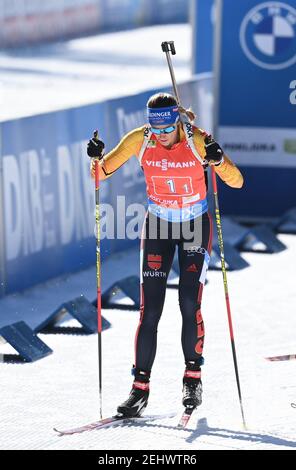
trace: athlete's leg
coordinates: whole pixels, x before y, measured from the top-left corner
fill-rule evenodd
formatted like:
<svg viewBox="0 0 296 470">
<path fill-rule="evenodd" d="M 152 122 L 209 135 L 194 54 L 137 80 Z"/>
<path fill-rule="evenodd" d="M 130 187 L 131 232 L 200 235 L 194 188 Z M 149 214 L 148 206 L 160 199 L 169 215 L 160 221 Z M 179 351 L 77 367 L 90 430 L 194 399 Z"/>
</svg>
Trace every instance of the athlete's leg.
<svg viewBox="0 0 296 470">
<path fill-rule="evenodd" d="M 140 370 L 150 373 L 155 358 L 157 343 L 157 328 L 162 312 L 165 299 L 165 294 L 168 277 L 174 256 L 175 248 L 175 241 L 171 239 L 170 228 L 170 223 L 158 220 L 157 222 L 163 224 L 158 226 L 156 236 L 153 230 L 149 232 L 153 223 L 155 223 L 157 218 L 149 212 L 145 220 L 143 228 L 141 244 L 141 295 L 140 322 L 136 333 L 135 344 L 135 366 L 138 372 Z M 170 229 L 165 239 L 161 237 L 161 229 L 166 225 Z"/>
<path fill-rule="evenodd" d="M 179 303 L 182 316 L 182 345 L 184 354 L 185 362 L 192 361 L 200 362 L 203 350 L 204 336 L 204 327 L 201 309 L 202 294 L 209 262 L 211 248 L 212 234 L 212 222 L 207 212 L 189 224 L 194 232 L 193 243 L 183 241 L 178 244 L 178 252 L 180 269 L 179 292 Z"/>
</svg>

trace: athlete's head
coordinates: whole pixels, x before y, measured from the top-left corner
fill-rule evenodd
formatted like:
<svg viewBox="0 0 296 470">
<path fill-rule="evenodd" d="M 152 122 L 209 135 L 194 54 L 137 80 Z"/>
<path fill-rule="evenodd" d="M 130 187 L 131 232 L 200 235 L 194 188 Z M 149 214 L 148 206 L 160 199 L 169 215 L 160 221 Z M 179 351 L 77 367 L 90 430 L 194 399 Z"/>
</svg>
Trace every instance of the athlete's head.
<svg viewBox="0 0 296 470">
<path fill-rule="evenodd" d="M 157 93 L 150 97 L 147 103 L 147 109 L 148 121 L 157 140 L 165 147 L 169 148 L 180 140 L 179 130 L 180 124 L 180 112 L 186 114 L 188 119 L 193 122 L 195 118 L 195 114 L 189 109 L 185 109 L 177 104 L 176 98 L 172 95 L 168 93 Z"/>
<path fill-rule="evenodd" d="M 175 97 L 167 93 L 157 93 L 149 98 L 147 105 L 147 110 L 148 120 L 152 131 L 158 141 L 165 147 L 169 148 L 179 140 L 179 132 L 178 125 L 180 118 L 179 109 Z"/>
</svg>

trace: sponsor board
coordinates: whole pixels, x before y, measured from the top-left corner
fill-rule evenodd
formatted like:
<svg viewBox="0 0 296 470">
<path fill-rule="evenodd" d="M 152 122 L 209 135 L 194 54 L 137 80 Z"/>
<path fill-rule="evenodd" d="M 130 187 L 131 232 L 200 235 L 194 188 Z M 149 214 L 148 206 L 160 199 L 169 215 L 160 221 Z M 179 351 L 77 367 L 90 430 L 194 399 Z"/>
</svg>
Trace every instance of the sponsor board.
<svg viewBox="0 0 296 470">
<path fill-rule="evenodd" d="M 229 154 L 234 161 L 240 166 L 262 166 L 286 168 L 296 168 L 296 146 L 295 131 L 291 129 L 280 129 L 248 127 L 227 127 L 221 126 L 219 130 L 220 142 L 226 154 Z"/>
<path fill-rule="evenodd" d="M 296 98 L 296 7 L 294 0 L 289 0 L 280 2 L 274 1 L 249 0 L 244 2 L 234 2 L 230 0 L 217 0 L 217 32 L 215 42 L 216 51 L 215 60 L 215 135 L 225 152 L 240 168 L 245 180 L 244 188 L 236 193 L 235 198 L 231 197 L 230 190 L 224 185 L 220 186 L 221 205 L 225 214 L 244 216 L 278 217 L 295 205 L 295 189 L 296 168 L 295 137 L 296 109 L 294 105 Z M 280 188 L 282 203 L 266 204 L 266 200 L 274 199 L 274 187 Z"/>
</svg>

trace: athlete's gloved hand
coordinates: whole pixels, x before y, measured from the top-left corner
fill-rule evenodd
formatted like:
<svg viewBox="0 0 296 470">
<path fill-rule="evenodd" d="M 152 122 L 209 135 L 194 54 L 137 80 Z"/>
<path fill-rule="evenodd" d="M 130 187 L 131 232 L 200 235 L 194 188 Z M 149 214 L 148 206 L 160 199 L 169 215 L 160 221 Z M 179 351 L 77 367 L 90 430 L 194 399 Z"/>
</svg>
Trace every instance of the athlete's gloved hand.
<svg viewBox="0 0 296 470">
<path fill-rule="evenodd" d="M 221 164 L 224 160 L 223 156 L 224 154 L 222 149 L 216 141 L 209 135 L 210 136 L 205 137 L 205 147 L 206 153 L 205 158 L 208 162 L 210 164 L 217 166 Z"/>
<path fill-rule="evenodd" d="M 105 145 L 102 141 L 98 139 L 98 132 L 96 129 L 93 134 L 93 138 L 89 140 L 87 147 L 87 153 L 89 157 L 102 159 L 103 158 Z"/>
</svg>

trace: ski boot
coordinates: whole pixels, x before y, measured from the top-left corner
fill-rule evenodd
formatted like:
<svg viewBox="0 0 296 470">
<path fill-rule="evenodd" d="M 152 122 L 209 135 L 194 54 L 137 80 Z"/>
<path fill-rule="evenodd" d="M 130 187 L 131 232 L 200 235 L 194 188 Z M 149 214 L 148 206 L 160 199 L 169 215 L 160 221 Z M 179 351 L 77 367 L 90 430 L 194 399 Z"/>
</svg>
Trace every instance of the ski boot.
<svg viewBox="0 0 296 470">
<path fill-rule="evenodd" d="M 127 400 L 117 407 L 117 413 L 122 416 L 131 417 L 140 417 L 143 412 L 147 406 L 148 402 L 149 394 L 149 387 L 150 373 L 134 368 L 133 370 L 133 374 L 135 378 L 130 394 Z"/>
<path fill-rule="evenodd" d="M 182 403 L 186 410 L 193 410 L 202 403 L 202 386 L 200 365 L 200 361 L 187 361 L 186 364 L 186 368 L 184 373 L 183 382 L 183 398 Z"/>
</svg>

